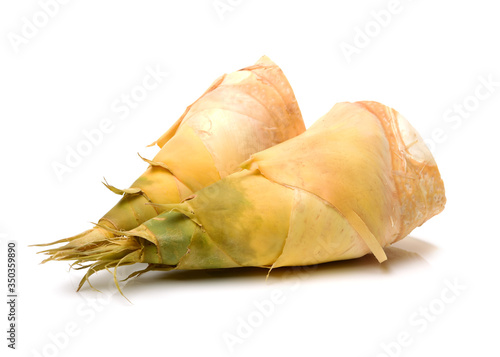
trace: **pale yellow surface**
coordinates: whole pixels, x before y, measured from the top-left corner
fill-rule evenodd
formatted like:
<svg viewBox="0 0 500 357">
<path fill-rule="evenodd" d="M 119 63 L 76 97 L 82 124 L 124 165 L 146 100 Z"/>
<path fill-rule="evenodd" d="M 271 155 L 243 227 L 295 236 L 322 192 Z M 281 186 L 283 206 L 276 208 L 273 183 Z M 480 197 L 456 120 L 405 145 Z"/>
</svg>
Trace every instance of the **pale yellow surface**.
<svg viewBox="0 0 500 357">
<path fill-rule="evenodd" d="M 307 265 L 317 264 L 332 261 L 353 258 L 370 251 L 366 245 L 359 237 L 357 233 L 341 214 L 333 207 L 319 197 L 300 189 L 294 189 L 295 194 L 288 235 L 282 252 L 272 267 Z"/>
<path fill-rule="evenodd" d="M 391 221 L 391 215 L 399 206 L 396 190 L 392 177 L 391 156 L 387 139 L 382 126 L 373 114 L 354 103 L 339 103 L 333 107 L 331 111 L 321 118 L 304 134 L 285 143 L 256 154 L 252 156 L 252 167 L 261 171 L 264 176 L 275 182 L 288 186 L 300 188 L 316 195 L 326 201 L 338 210 L 356 230 L 380 261 L 387 259 L 381 248 L 397 232 Z"/>
<path fill-rule="evenodd" d="M 162 148 L 152 161 L 163 163 L 179 180 L 193 192 L 194 192 L 219 180 L 220 176 L 214 165 L 212 157 L 199 137 L 190 126 L 185 125 L 180 127 L 175 136 L 170 139 Z"/>
</svg>

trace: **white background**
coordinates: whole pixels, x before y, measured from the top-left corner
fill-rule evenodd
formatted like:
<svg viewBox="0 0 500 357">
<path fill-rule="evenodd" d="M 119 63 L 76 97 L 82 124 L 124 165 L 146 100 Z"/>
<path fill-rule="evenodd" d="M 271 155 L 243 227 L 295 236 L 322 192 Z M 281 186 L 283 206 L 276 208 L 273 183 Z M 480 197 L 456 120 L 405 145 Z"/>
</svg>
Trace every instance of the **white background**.
<svg viewBox="0 0 500 357">
<path fill-rule="evenodd" d="M 238 356 L 392 356 L 499 356 L 498 323 L 500 317 L 498 203 L 500 198 L 498 169 L 500 102 L 500 21 L 493 1 L 402 1 L 394 10 L 389 1 L 234 1 L 220 17 L 212 1 L 123 1 L 73 0 L 53 10 L 46 24 L 38 1 L 3 1 L 0 7 L 0 99 L 1 204 L 0 209 L 1 257 L 0 290 L 6 294 L 6 241 L 17 240 L 19 247 L 18 351 L 8 350 L 5 332 L 0 333 L 1 356 L 90 356 L 119 355 L 163 356 L 196 355 L 225 356 L 231 351 L 223 336 L 242 337 L 231 353 Z M 326 264 L 305 272 L 277 270 L 265 281 L 266 270 L 253 269 L 187 273 L 149 273 L 123 287 L 131 305 L 110 286 L 111 276 L 104 271 L 91 281 L 104 292 L 99 294 L 86 287 L 79 293 L 74 292 L 83 271 L 69 271 L 67 262 L 39 264 L 42 258 L 29 244 L 47 242 L 70 236 L 87 229 L 118 200 L 100 183 L 103 176 L 116 187 L 126 187 L 147 167 L 135 153 L 151 158 L 156 150 L 144 147 L 161 135 L 218 76 L 252 64 L 265 53 L 283 69 L 293 87 L 307 127 L 339 101 L 375 100 L 398 109 L 419 131 L 423 137 L 434 142 L 434 151 L 447 191 L 447 209 L 387 252 L 389 260 L 381 265 L 371 256 L 348 262 Z M 83 131 L 97 128 L 104 117 L 112 120 L 113 128 L 82 162 L 59 180 L 52 167 L 54 162 L 64 163 L 67 150 L 85 139 Z M 123 119 L 110 106 L 142 82 L 148 66 L 170 73 L 166 79 Z M 17 44 L 25 26 L 24 18 L 38 23 L 37 32 Z M 281 296 L 264 319 L 256 307 L 275 296 Z M 369 36 L 351 56 L 344 55 L 342 47 L 361 43 L 360 30 Z M 1 332 L 7 329 L 7 311 L 4 303 L 0 315 Z M 488 90 L 483 86 L 476 98 L 476 88 L 489 79 L 497 83 Z M 250 332 L 237 329 L 250 319 L 255 326 Z M 446 290 L 451 283 L 461 285 L 455 293 Z M 391 10 L 390 18 L 375 14 Z M 465 101 L 469 110 L 458 114 Z M 75 330 L 72 337 L 66 337 L 68 328 Z"/>
</svg>

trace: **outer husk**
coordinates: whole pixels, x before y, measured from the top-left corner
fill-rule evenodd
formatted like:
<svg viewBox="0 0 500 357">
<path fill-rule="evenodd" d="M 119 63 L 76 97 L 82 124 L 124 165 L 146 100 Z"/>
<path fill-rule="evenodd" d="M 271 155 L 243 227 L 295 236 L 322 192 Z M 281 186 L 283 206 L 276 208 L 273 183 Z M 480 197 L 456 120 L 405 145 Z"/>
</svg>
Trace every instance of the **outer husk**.
<svg viewBox="0 0 500 357">
<path fill-rule="evenodd" d="M 444 187 L 434 159 L 418 134 L 402 116 L 394 110 L 376 102 L 339 103 L 302 135 L 256 154 L 242 165 L 244 169 L 221 180 L 199 191 L 190 199 L 182 203 L 163 206 L 165 212 L 124 234 L 131 242 L 138 243 L 141 247 L 131 248 L 113 259 L 125 259 L 133 252 L 140 256 L 138 261 L 151 264 L 147 270 L 162 269 L 197 269 L 254 266 L 269 268 L 284 266 L 307 265 L 359 257 L 372 252 L 381 263 L 386 257 L 383 248 L 404 237 L 412 230 L 443 210 L 445 202 Z"/>
</svg>

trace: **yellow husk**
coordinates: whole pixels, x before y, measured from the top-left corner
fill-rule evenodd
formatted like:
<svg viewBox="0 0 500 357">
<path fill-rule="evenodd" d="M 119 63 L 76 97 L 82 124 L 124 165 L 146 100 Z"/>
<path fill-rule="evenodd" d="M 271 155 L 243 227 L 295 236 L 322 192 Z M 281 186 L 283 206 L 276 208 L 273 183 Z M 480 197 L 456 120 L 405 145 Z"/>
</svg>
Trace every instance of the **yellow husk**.
<svg viewBox="0 0 500 357">
<path fill-rule="evenodd" d="M 140 257 L 137 261 L 151 264 L 147 270 L 164 269 L 197 269 L 254 266 L 269 268 L 313 264 L 360 257 L 371 252 L 382 263 L 386 258 L 383 248 L 406 236 L 412 230 L 443 210 L 445 203 L 444 186 L 434 159 L 418 134 L 398 112 L 377 102 L 338 103 L 303 134 L 254 155 L 242 165 L 244 169 L 200 190 L 183 203 L 164 206 L 167 211 L 123 235 L 141 246 L 118 254 L 114 259 L 121 259 L 136 251 Z"/>
</svg>

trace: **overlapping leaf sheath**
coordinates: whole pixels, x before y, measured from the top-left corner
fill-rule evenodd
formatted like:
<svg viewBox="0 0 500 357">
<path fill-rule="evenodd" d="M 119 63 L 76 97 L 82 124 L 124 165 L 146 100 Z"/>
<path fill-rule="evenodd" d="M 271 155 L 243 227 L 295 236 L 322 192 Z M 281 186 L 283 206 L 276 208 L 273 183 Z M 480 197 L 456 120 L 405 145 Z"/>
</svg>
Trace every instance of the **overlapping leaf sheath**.
<svg viewBox="0 0 500 357">
<path fill-rule="evenodd" d="M 444 186 L 434 159 L 420 137 L 407 121 L 397 111 L 375 102 L 339 103 L 304 133 L 295 138 L 253 155 L 243 165 L 244 169 L 221 180 L 199 191 L 183 203 L 164 206 L 167 211 L 124 234 L 109 245 L 134 241 L 134 247 L 119 256 L 98 259 L 93 268 L 98 269 L 107 264 L 116 265 L 122 263 L 145 262 L 150 264 L 148 269 L 199 269 L 249 266 L 270 267 L 305 265 L 359 257 L 372 252 L 381 263 L 386 257 L 383 248 L 408 235 L 412 230 L 443 210 L 445 202 Z"/>
<path fill-rule="evenodd" d="M 301 114 L 292 90 L 281 69 L 264 56 L 254 65 L 218 78 L 206 92 L 195 102 L 191 105 L 171 128 L 155 142 L 161 149 L 152 160 L 146 160 L 150 167 L 127 189 L 121 190 L 106 184 L 112 191 L 123 196 L 116 206 L 103 216 L 96 227 L 77 236 L 61 240 L 53 243 L 67 243 L 64 247 L 47 250 L 48 260 L 70 260 L 88 256 L 107 256 L 108 252 L 107 241 L 115 236 L 112 230 L 119 231 L 132 229 L 163 212 L 162 207 L 148 203 L 160 204 L 177 203 L 193 193 L 236 171 L 240 163 L 248 158 L 251 154 L 265 149 L 302 133 L 305 129 Z"/>
</svg>

